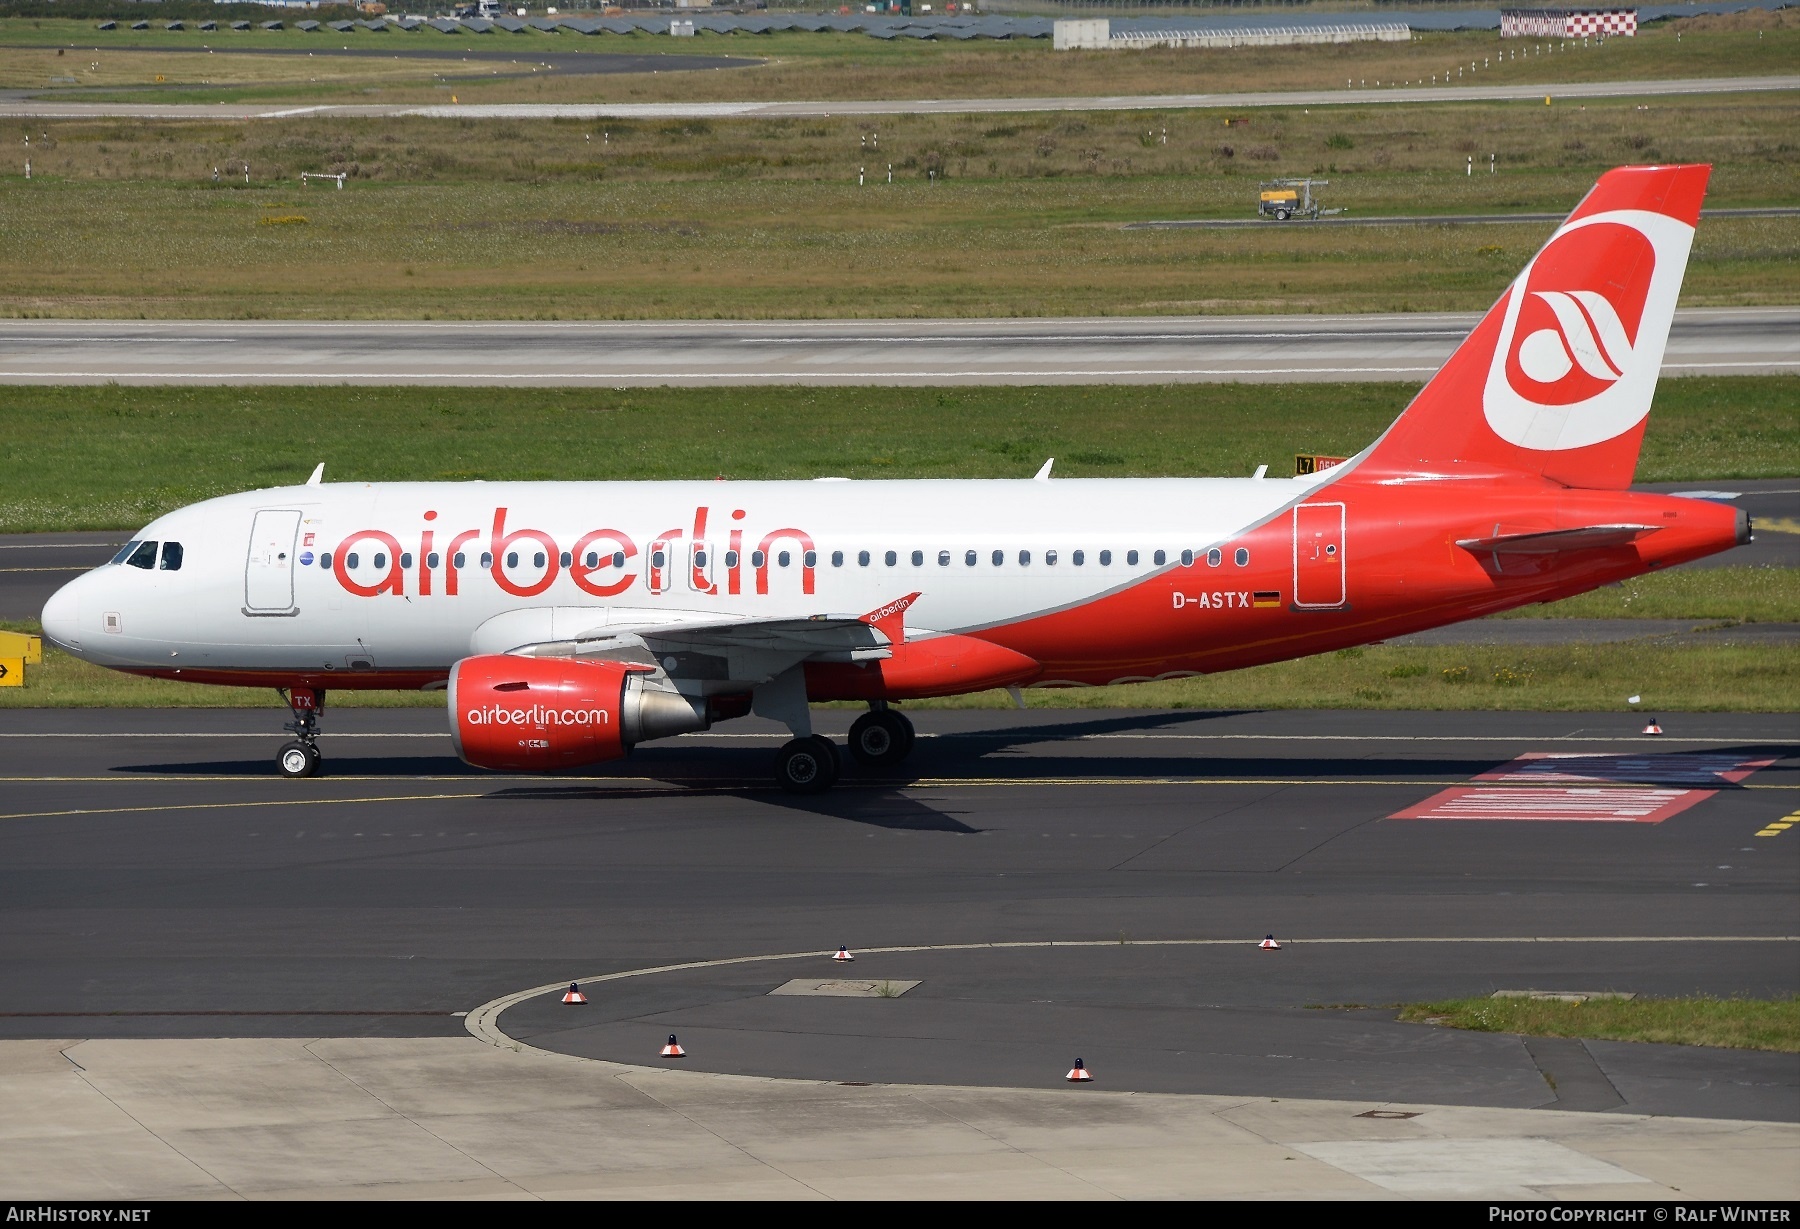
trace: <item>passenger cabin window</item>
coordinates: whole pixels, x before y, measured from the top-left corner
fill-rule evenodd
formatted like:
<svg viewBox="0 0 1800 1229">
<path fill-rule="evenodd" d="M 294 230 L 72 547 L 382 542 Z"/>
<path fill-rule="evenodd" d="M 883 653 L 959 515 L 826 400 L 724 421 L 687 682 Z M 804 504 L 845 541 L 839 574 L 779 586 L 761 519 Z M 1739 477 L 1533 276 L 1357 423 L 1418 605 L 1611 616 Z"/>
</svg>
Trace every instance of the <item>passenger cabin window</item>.
<svg viewBox="0 0 1800 1229">
<path fill-rule="evenodd" d="M 947 550 L 941 550 L 938 555 L 938 562 L 940 566 L 949 566 L 951 562 L 951 552 Z"/>
<path fill-rule="evenodd" d="M 1004 562 L 1004 551 L 1000 550 L 993 550 L 991 557 L 991 561 L 994 566 L 1002 566 Z"/>
<path fill-rule="evenodd" d="M 870 551 L 864 550 L 858 552 L 857 563 L 861 566 L 866 567 L 870 565 L 871 559 Z"/>
<path fill-rule="evenodd" d="M 538 568 L 543 568 L 546 564 L 546 555 L 542 552 L 534 553 L 534 566 Z"/>
<path fill-rule="evenodd" d="M 725 566 L 729 569 L 736 569 L 739 565 L 739 551 L 731 550 L 726 552 L 724 558 Z M 622 560 L 623 556 L 621 551 L 616 557 Z"/>
<path fill-rule="evenodd" d="M 762 550 L 758 550 L 751 553 L 751 566 L 756 569 L 760 569 L 764 567 L 766 563 L 766 555 Z"/>
<path fill-rule="evenodd" d="M 455 553 L 452 560 L 453 564 L 456 568 L 460 569 L 466 566 L 466 555 L 460 551 Z"/>
<path fill-rule="evenodd" d="M 911 554 L 911 562 L 914 567 L 919 567 L 924 565 L 924 552 L 919 550 L 914 550 Z"/>
<path fill-rule="evenodd" d="M 884 559 L 885 565 L 889 567 L 896 566 L 898 559 L 897 553 L 892 550 L 885 552 Z"/>
<path fill-rule="evenodd" d="M 1167 557 L 1165 550 L 1158 549 L 1154 552 L 1153 559 L 1153 563 L 1157 566 L 1161 566 L 1166 563 Z"/>
<path fill-rule="evenodd" d="M 560 554 L 559 564 L 564 568 L 570 567 L 572 563 L 572 557 L 571 553 L 565 551 Z M 700 557 L 700 565 L 704 567 L 704 552 Z"/>
<path fill-rule="evenodd" d="M 1187 567 L 1192 566 L 1194 559 L 1194 552 L 1191 550 L 1183 550 L 1181 556 L 1181 562 L 1183 567 Z"/>
<path fill-rule="evenodd" d="M 834 567 L 842 567 L 844 562 L 844 553 L 841 551 L 833 551 L 831 555 L 831 565 Z"/>
<path fill-rule="evenodd" d="M 166 571 L 180 571 L 183 562 L 184 552 L 182 543 L 169 541 L 162 544 L 161 553 L 160 569 Z"/>
<path fill-rule="evenodd" d="M 808 550 L 803 555 L 803 563 L 806 568 L 816 568 L 818 557 L 816 551 Z"/>
<path fill-rule="evenodd" d="M 403 552 L 400 557 L 400 563 L 403 568 L 409 569 L 412 567 L 413 557 L 411 552 Z"/>
<path fill-rule="evenodd" d="M 791 555 L 789 551 L 784 550 L 778 553 L 777 557 L 777 561 L 780 567 L 785 568 L 790 567 Z"/>
<path fill-rule="evenodd" d="M 968 550 L 965 554 L 965 565 L 971 567 L 977 566 L 978 554 L 975 550 Z"/>
<path fill-rule="evenodd" d="M 1234 561 L 1237 566 L 1241 567 L 1248 566 L 1250 559 L 1250 553 L 1247 548 L 1241 547 L 1236 549 L 1234 556 Z"/>
<path fill-rule="evenodd" d="M 1110 566 L 1112 562 L 1112 552 L 1109 550 L 1101 550 L 1098 555 L 1098 560 L 1101 566 Z"/>
<path fill-rule="evenodd" d="M 1136 566 L 1139 561 L 1139 552 L 1135 549 L 1127 552 L 1126 559 L 1127 566 Z"/>
<path fill-rule="evenodd" d="M 1207 564 L 1211 567 L 1217 567 L 1221 565 L 1222 561 L 1222 553 L 1220 549 L 1216 548 L 1211 548 L 1207 554 Z"/>
<path fill-rule="evenodd" d="M 480 567 L 483 569 L 488 569 L 492 567 L 493 561 L 493 557 L 491 552 L 483 552 L 480 557 Z"/>
<path fill-rule="evenodd" d="M 427 555 L 427 568 L 434 569 L 438 568 L 440 564 L 440 555 L 436 552 L 432 552 Z"/>
<path fill-rule="evenodd" d="M 1031 562 L 1031 552 L 1028 550 L 1020 550 L 1018 556 L 1018 561 L 1021 566 L 1028 566 Z"/>
<path fill-rule="evenodd" d="M 1071 556 L 1073 565 L 1078 567 L 1084 565 L 1085 561 L 1085 554 L 1084 550 L 1078 549 L 1073 551 Z"/>
<path fill-rule="evenodd" d="M 332 565 L 332 553 L 328 551 L 322 553 L 319 557 L 319 562 L 322 569 L 326 570 L 330 570 Z"/>
<path fill-rule="evenodd" d="M 377 552 L 373 559 L 375 569 L 384 569 L 387 565 L 387 557 L 384 552 Z"/>
<path fill-rule="evenodd" d="M 146 570 L 153 569 L 156 564 L 158 543 L 151 541 L 146 541 L 138 544 L 136 549 L 124 560 L 128 565 Z"/>
<path fill-rule="evenodd" d="M 351 552 L 346 554 L 344 562 L 347 569 L 354 570 L 359 566 L 359 555 L 355 552 Z"/>
</svg>

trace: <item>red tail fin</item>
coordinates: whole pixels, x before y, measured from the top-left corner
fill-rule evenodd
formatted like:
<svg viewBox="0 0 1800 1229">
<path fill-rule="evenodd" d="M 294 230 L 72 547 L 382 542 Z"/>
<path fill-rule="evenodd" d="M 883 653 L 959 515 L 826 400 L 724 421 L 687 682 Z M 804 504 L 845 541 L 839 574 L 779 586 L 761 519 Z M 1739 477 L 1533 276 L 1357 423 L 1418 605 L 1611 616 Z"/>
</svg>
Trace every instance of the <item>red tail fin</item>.
<svg viewBox="0 0 1800 1229">
<path fill-rule="evenodd" d="M 1623 489 L 1631 482 L 1710 166 L 1624 167 L 1606 173 L 1431 381 L 1356 466 L 1357 478 L 1533 476 L 1580 488 Z"/>
</svg>

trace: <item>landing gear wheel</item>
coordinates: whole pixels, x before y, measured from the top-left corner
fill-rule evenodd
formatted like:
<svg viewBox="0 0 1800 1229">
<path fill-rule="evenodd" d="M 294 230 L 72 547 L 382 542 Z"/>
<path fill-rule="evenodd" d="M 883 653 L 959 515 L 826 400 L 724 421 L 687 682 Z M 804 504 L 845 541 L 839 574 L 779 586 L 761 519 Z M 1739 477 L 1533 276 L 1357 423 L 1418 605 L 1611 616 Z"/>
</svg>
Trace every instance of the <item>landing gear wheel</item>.
<svg viewBox="0 0 1800 1229">
<path fill-rule="evenodd" d="M 866 713 L 854 722 L 849 732 L 848 748 L 852 756 L 862 765 L 879 768 L 891 767 L 903 761 L 911 751 L 914 740 L 913 724 L 904 716 L 890 708 Z"/>
<path fill-rule="evenodd" d="M 278 753 L 277 764 L 279 772 L 285 777 L 297 779 L 312 777 L 318 772 L 322 757 L 316 747 L 310 744 L 295 741 L 285 744 Z"/>
<path fill-rule="evenodd" d="M 792 739 L 776 756 L 776 781 L 786 792 L 804 795 L 821 793 L 830 788 L 838 776 L 839 760 L 837 749 L 830 741 L 818 736 Z"/>
</svg>

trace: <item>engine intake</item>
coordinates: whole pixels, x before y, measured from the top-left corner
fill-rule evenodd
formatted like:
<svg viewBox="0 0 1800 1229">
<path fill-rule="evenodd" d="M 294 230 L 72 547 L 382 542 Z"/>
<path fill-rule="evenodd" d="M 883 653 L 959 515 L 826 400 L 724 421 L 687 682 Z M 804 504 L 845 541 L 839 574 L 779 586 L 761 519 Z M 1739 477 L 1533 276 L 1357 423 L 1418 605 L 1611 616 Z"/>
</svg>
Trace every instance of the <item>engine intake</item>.
<svg viewBox="0 0 1800 1229">
<path fill-rule="evenodd" d="M 459 756 L 473 766 L 504 771 L 539 771 L 580 766 L 621 758 L 638 742 L 709 728 L 707 701 L 654 684 L 646 667 L 619 662 L 495 655 L 465 658 L 452 668 L 448 688 L 448 708 L 453 739 Z"/>
</svg>

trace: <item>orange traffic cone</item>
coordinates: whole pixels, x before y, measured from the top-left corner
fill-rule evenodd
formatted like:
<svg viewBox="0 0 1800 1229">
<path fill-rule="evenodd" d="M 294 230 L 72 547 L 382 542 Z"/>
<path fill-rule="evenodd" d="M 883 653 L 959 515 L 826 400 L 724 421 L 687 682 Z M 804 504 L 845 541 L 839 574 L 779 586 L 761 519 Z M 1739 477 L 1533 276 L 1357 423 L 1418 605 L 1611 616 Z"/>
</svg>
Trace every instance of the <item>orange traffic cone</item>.
<svg viewBox="0 0 1800 1229">
<path fill-rule="evenodd" d="M 562 997 L 562 1003 L 572 1005 L 584 1005 L 589 1001 L 581 991 L 577 983 L 571 982 L 568 989 Z"/>
<path fill-rule="evenodd" d="M 1258 945 L 1260 950 L 1280 950 L 1280 945 L 1274 938 L 1271 933 Z"/>
<path fill-rule="evenodd" d="M 1653 716 L 1642 730 L 1642 734 L 1652 736 L 1658 736 L 1664 733 L 1657 721 Z"/>
<path fill-rule="evenodd" d="M 841 946 L 831 959 L 838 962 L 851 962 L 855 959 L 853 955 L 849 953 L 846 946 Z"/>
<path fill-rule="evenodd" d="M 676 1035 L 670 1034 L 667 1043 L 660 1052 L 660 1056 L 667 1058 L 685 1058 L 685 1050 L 679 1045 Z"/>
<path fill-rule="evenodd" d="M 1083 1059 L 1077 1057 L 1072 1068 L 1065 1077 L 1068 1082 L 1091 1082 L 1093 1078 L 1085 1068 Z"/>
</svg>

